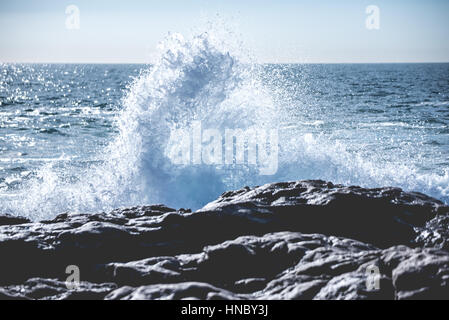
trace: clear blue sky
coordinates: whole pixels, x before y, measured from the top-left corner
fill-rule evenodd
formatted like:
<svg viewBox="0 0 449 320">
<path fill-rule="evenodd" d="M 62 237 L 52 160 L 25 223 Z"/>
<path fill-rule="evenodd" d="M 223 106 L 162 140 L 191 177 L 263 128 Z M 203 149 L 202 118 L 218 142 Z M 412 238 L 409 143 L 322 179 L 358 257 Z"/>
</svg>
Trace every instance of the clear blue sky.
<svg viewBox="0 0 449 320">
<path fill-rule="evenodd" d="M 171 0 L 149 1 L 127 0 L 117 1 L 95 0 L 0 0 L 0 62 L 148 62 L 158 42 L 170 32 L 190 33 L 192 29 L 201 26 L 201 22 L 218 14 L 237 28 L 247 49 L 251 51 L 260 62 L 449 62 L 449 1 L 445 0 L 295 0 Z M 380 30 L 368 30 L 364 24 L 367 17 L 365 10 L 368 5 L 377 5 L 380 10 Z M 70 30 L 66 28 L 66 6 L 75 4 L 80 9 L 80 30 Z"/>
</svg>

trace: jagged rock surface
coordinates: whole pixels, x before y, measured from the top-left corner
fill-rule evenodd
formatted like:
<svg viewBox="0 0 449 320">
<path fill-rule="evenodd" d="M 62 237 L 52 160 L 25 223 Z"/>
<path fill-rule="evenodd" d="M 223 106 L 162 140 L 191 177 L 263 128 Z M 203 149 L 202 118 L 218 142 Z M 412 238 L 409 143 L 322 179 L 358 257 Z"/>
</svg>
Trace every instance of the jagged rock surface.
<svg viewBox="0 0 449 320">
<path fill-rule="evenodd" d="M 408 193 L 396 188 L 365 189 L 358 187 L 347 187 L 322 181 L 301 181 L 271 184 L 252 189 L 248 188 L 225 193 L 218 199 L 194 213 L 187 210 L 176 210 L 160 205 L 120 209 L 109 213 L 89 214 L 63 214 L 50 221 L 32 222 L 22 218 L 0 215 L 0 299 L 308 299 L 449 299 L 449 271 L 448 232 L 449 208 L 439 201 L 419 193 Z M 80 270 L 81 283 L 77 290 L 69 290 L 65 285 L 67 265 L 77 265 Z M 379 270 L 378 276 L 371 274 L 373 268 Z"/>
</svg>

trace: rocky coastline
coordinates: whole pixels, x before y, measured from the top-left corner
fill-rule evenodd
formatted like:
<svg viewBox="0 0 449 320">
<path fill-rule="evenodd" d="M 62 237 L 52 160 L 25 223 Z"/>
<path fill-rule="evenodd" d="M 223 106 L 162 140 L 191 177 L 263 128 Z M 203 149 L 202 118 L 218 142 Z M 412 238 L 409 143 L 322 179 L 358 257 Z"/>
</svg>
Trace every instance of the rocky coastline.
<svg viewBox="0 0 449 320">
<path fill-rule="evenodd" d="M 111 212 L 94 214 L 64 213 L 51 220 L 34 222 L 24 218 L 0 214 L 0 299 L 234 299 L 238 300 L 283 299 L 449 299 L 449 207 L 440 201 L 420 193 L 406 192 L 392 187 L 369 189 L 353 186 L 336 185 L 325 181 L 311 180 L 277 183 L 227 192 L 201 209 L 194 212 L 157 205 L 118 209 Z M 69 282 L 71 274 L 67 272 L 69 265 L 79 270 L 79 282 Z"/>
</svg>

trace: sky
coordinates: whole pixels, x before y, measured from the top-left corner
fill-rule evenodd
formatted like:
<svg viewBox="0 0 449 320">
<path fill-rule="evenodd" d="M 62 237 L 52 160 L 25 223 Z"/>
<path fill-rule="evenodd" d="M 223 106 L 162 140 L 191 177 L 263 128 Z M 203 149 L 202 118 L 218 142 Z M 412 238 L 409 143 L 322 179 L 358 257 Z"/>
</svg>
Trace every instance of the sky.
<svg viewBox="0 0 449 320">
<path fill-rule="evenodd" d="M 449 62 L 449 1 L 445 0 L 279 0 L 127 0 L 117 1 L 95 0 L 0 0 L 0 62 L 111 63 L 151 63 L 158 43 L 170 32 L 178 32 L 188 36 L 195 30 L 207 29 L 206 22 L 231 28 L 238 36 L 243 46 L 261 63 L 344 63 L 385 62 Z M 376 12 L 366 10 L 370 6 L 375 6 Z M 68 10 L 75 5 L 76 11 Z"/>
</svg>

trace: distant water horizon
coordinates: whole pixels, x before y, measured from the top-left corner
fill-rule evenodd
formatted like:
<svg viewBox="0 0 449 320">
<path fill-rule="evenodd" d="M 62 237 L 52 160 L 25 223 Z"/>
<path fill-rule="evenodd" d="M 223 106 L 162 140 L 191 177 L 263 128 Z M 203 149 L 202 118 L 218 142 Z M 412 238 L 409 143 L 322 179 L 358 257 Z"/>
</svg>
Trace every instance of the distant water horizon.
<svg viewBox="0 0 449 320">
<path fill-rule="evenodd" d="M 414 62 L 404 61 L 400 61 L 368 62 L 370 61 L 364 62 L 303 62 L 300 61 L 296 62 L 259 62 L 256 64 L 265 65 L 324 65 L 357 64 L 355 65 L 364 64 L 370 65 L 373 64 L 449 64 L 449 61 L 418 61 Z M 63 65 L 141 65 L 139 66 L 153 65 L 158 62 L 96 62 L 22 62 L 0 61 L 0 66 L 1 64 L 8 65 L 8 64 L 15 65 Z"/>
</svg>

